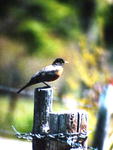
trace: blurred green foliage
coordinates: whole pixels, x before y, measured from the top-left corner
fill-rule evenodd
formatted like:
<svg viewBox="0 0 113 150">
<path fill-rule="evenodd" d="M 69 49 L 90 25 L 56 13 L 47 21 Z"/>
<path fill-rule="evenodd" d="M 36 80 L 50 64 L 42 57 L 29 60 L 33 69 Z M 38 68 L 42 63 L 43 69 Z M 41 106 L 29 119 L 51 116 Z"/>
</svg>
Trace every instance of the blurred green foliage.
<svg viewBox="0 0 113 150">
<path fill-rule="evenodd" d="M 0 1 L 0 9 L 1 13 L 0 20 L 1 25 L 0 30 L 0 42 L 1 58 L 0 67 L 1 71 L 5 72 L 4 64 L 6 68 L 14 68 L 11 74 L 15 78 L 17 75 L 16 83 L 12 84 L 13 81 L 8 84 L 9 85 L 16 86 L 20 84 L 24 78 L 26 71 L 25 67 L 29 67 L 27 64 L 31 58 L 33 60 L 38 56 L 37 65 L 41 59 L 45 62 L 44 60 L 52 60 L 56 57 L 63 57 L 67 59 L 71 62 L 72 67 L 76 68 L 72 72 L 72 73 L 76 81 L 79 85 L 81 81 L 88 86 L 92 86 L 96 82 L 100 80 L 105 80 L 106 76 L 110 72 L 107 65 L 107 69 L 103 69 L 105 64 L 110 59 L 107 54 L 112 47 L 112 39 L 113 35 L 112 26 L 112 8 L 113 4 L 109 1 L 105 0 L 101 2 L 98 0 L 90 0 L 78 1 L 70 0 L 72 1 L 57 0 L 49 1 L 51 0 L 44 1 L 40 0 L 26 1 L 19 0 L 14 1 L 13 0 L 9 1 Z M 0 76 L 1 80 L 1 83 L 7 85 L 4 74 Z M 32 65 L 36 66 L 35 61 L 32 62 Z M 102 63 L 100 58 L 104 58 L 104 61 Z M 110 55 L 112 58 L 112 51 L 110 51 Z M 68 86 L 72 87 L 74 83 L 73 83 Z M 69 82 L 74 80 L 69 78 Z"/>
</svg>

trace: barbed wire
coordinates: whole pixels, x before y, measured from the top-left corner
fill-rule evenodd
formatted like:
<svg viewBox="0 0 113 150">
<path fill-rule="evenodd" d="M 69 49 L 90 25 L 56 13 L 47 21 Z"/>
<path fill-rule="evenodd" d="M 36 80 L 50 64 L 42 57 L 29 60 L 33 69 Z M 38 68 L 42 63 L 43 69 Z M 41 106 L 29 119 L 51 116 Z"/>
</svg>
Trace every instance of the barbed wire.
<svg viewBox="0 0 113 150">
<path fill-rule="evenodd" d="M 27 141 L 32 141 L 34 137 L 35 138 L 41 140 L 43 140 L 41 139 L 49 141 L 52 140 L 57 141 L 63 143 L 67 145 L 71 148 L 82 148 L 85 146 L 83 146 L 85 141 L 87 140 L 87 133 L 83 132 L 84 133 L 63 133 L 51 134 L 47 133 L 39 134 L 40 133 L 36 134 L 32 133 L 33 132 L 27 133 L 22 133 L 18 132 L 14 126 L 12 126 L 13 129 L 17 138 L 24 139 L 29 140 Z M 87 148 L 91 150 L 98 150 L 96 149 L 88 146 Z"/>
<path fill-rule="evenodd" d="M 9 87 L 2 85 L 0 85 L 0 95 L 11 95 L 9 94 L 15 95 L 19 97 L 23 97 L 28 98 L 31 100 L 34 96 L 34 91 L 32 90 L 27 90 L 20 92 L 22 93 L 17 94 L 18 89 L 16 88 Z M 57 97 L 55 95 L 53 100 L 56 101 L 61 100 Z M 27 100 L 28 100 L 28 99 L 27 98 Z"/>
<path fill-rule="evenodd" d="M 18 89 L 16 88 L 9 87 L 2 85 L 0 85 L 0 95 L 4 94 L 2 95 L 8 95 L 12 94 L 21 97 L 19 96 L 29 98 L 31 100 L 32 99 L 34 95 L 34 91 L 30 90 L 27 90 L 23 91 L 18 95 L 17 93 Z M 87 104 L 83 104 L 79 102 L 76 104 L 78 107 L 91 108 L 93 108 L 93 105 L 89 104 L 85 105 Z M 54 100 L 53 98 L 54 101 L 59 101 L 60 99 L 59 98 L 54 96 Z"/>
<path fill-rule="evenodd" d="M 3 94 L 1 93 L 6 94 L 12 94 L 17 95 L 17 93 L 18 89 L 16 88 L 9 87 L 1 85 L 0 86 L 0 94 Z M 33 93 L 34 95 L 33 91 L 29 90 L 30 91 L 23 91 L 17 96 L 21 96 L 29 98 L 33 97 Z"/>
</svg>

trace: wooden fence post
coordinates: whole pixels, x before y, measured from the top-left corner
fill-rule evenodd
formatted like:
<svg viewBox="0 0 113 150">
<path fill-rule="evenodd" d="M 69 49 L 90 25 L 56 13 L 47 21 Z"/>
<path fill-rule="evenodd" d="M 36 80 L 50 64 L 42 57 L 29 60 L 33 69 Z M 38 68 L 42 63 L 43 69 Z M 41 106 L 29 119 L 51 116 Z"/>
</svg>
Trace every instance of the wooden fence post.
<svg viewBox="0 0 113 150">
<path fill-rule="evenodd" d="M 54 133 L 52 134 L 58 133 L 62 133 L 67 134 L 65 133 L 71 134 L 78 133 L 79 136 L 79 134 L 80 133 L 87 133 L 87 113 L 83 111 L 80 110 L 78 111 L 66 113 L 50 113 L 50 133 Z M 75 148 L 69 148 L 71 147 L 66 144 L 67 143 L 62 143 L 58 141 L 50 141 L 49 144 L 50 145 L 49 149 L 46 150 L 73 150 L 71 149 L 76 150 L 87 150 L 87 140 L 85 140 L 81 145 L 83 146 L 81 147 L 78 145 L 78 148 L 77 147 Z M 77 138 L 78 136 L 72 136 L 74 137 L 71 140 L 71 142 L 73 142 L 77 143 L 77 144 L 79 144 L 79 140 L 78 139 L 78 143 L 77 142 Z"/>
<path fill-rule="evenodd" d="M 73 134 L 76 134 L 76 136 L 74 135 L 72 138 L 70 135 L 70 140 L 66 136 L 64 142 L 61 141 L 60 138 L 56 140 L 44 139 L 37 139 L 34 135 L 33 140 L 33 150 L 87 150 L 87 146 L 86 142 L 87 136 L 87 114 L 84 112 L 80 110 L 81 111 L 77 111 L 70 113 L 53 113 L 51 110 L 52 107 L 53 91 L 51 88 L 37 88 L 39 89 L 35 89 L 35 93 L 34 100 L 35 98 L 34 107 L 34 119 L 33 130 L 33 134 L 50 134 L 52 135 L 57 134 L 55 135 L 62 134 L 60 135 L 64 134 L 68 135 Z M 78 148 L 77 146 L 73 148 L 69 145 L 70 142 L 78 144 Z M 84 137 L 80 137 L 80 134 L 83 135 L 85 134 L 86 140 Z"/>
<path fill-rule="evenodd" d="M 49 129 L 49 112 L 51 111 L 52 107 L 53 91 L 51 88 L 37 88 L 35 89 L 34 102 L 34 118 L 33 129 L 33 133 L 36 134 L 41 133 L 39 134 L 47 133 Z M 33 139 L 33 150 L 45 150 L 45 146 L 46 142 L 45 140 L 37 140 L 35 136 Z"/>
</svg>

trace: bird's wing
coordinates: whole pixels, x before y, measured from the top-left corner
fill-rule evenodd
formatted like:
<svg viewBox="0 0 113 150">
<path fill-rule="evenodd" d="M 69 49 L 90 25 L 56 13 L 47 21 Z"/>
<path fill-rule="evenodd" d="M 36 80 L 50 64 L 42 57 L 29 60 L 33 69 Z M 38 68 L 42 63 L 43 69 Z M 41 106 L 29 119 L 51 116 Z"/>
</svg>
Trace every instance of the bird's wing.
<svg viewBox="0 0 113 150">
<path fill-rule="evenodd" d="M 36 77 L 40 75 L 42 75 L 42 76 L 46 74 L 52 74 L 55 70 L 55 72 L 61 68 L 61 66 L 56 66 L 51 65 L 47 66 L 43 68 L 39 71 L 35 73 L 32 77 L 32 78 Z"/>
<path fill-rule="evenodd" d="M 55 80 L 61 75 L 63 70 L 62 66 L 56 66 L 50 65 L 48 66 L 44 68 L 43 68 L 39 71 L 33 75 L 30 81 L 30 85 L 31 83 L 34 84 L 39 83 L 45 81 L 49 81 L 47 82 Z"/>
<path fill-rule="evenodd" d="M 47 66 L 43 68 L 39 71 L 35 73 L 32 77 L 33 78 L 39 75 L 47 73 L 52 71 L 53 70 L 54 72 L 55 68 L 51 65 Z"/>
</svg>

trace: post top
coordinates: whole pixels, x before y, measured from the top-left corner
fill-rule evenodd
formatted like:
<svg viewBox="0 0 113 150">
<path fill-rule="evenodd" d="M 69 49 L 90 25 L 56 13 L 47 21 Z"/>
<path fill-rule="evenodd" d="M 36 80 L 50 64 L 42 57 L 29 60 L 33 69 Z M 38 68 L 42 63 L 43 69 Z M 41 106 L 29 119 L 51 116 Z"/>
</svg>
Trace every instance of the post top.
<svg viewBox="0 0 113 150">
<path fill-rule="evenodd" d="M 35 88 L 35 91 L 49 91 L 54 89 L 51 87 L 44 86 L 42 87 Z"/>
</svg>

